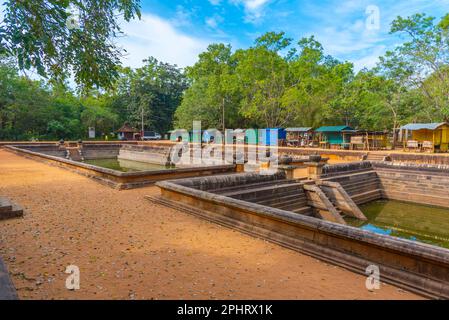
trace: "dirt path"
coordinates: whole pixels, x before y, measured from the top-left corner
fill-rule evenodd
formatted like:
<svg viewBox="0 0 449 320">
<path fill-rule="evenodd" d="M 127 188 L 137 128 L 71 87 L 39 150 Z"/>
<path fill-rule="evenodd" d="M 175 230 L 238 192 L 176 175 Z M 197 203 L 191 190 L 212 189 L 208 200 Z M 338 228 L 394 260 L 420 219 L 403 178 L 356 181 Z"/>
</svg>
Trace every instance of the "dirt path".
<svg viewBox="0 0 449 320">
<path fill-rule="evenodd" d="M 157 193 L 157 188 L 153 187 L 128 191 L 116 191 L 74 173 L 17 156 L 0 149 L 0 193 L 23 206 L 26 211 L 23 219 L 0 221 L 0 253 L 9 269 L 21 299 L 266 299 L 402 299 L 418 297 L 389 285 L 383 285 L 380 291 L 370 292 L 365 289 L 365 278 L 340 268 L 329 265 L 312 258 L 261 240 L 215 225 L 178 211 L 153 204 L 143 199 L 144 195 Z M 81 290 L 71 292 L 65 288 L 65 268 L 72 264 L 77 265 L 81 272 Z"/>
</svg>

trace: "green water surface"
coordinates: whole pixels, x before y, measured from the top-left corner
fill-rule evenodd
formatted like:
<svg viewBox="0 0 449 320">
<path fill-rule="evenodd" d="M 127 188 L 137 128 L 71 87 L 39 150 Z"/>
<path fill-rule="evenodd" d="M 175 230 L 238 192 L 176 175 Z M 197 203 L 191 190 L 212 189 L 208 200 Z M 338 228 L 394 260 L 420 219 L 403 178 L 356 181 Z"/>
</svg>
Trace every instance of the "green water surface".
<svg viewBox="0 0 449 320">
<path fill-rule="evenodd" d="M 146 163 L 134 161 L 118 159 L 96 159 L 94 160 L 85 160 L 84 163 L 93 165 L 104 168 L 111 169 L 123 172 L 128 172 L 149 171 L 154 171 L 171 169 L 173 168 L 162 165 Z"/>
<path fill-rule="evenodd" d="M 372 231 L 380 234 L 384 234 L 435 245 L 442 247 L 449 248 L 449 209 L 418 204 L 387 200 L 380 200 L 359 206 L 369 221 L 361 221 L 350 218 L 345 219 L 348 224 L 366 230 Z"/>
</svg>

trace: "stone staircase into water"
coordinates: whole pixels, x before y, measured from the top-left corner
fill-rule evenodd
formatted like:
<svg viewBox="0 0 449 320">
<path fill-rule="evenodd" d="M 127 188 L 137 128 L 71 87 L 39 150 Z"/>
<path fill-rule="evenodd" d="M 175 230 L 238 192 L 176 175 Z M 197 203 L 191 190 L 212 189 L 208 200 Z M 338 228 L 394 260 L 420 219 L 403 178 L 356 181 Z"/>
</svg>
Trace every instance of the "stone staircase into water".
<svg viewBox="0 0 449 320">
<path fill-rule="evenodd" d="M 82 149 L 78 147 L 67 147 L 66 150 L 67 153 L 66 158 L 73 161 L 79 161 L 77 162 L 84 161 L 84 158 L 82 153 Z"/>
<path fill-rule="evenodd" d="M 358 172 L 341 176 L 332 177 L 329 181 L 338 182 L 357 205 L 363 204 L 371 201 L 381 199 L 382 197 L 382 188 L 380 180 L 376 172 L 374 171 L 366 171 L 364 172 Z"/>
<path fill-rule="evenodd" d="M 5 198 L 4 197 L 0 197 L 0 220 L 4 220 L 13 218 L 22 217 L 23 215 L 23 210 L 21 207 Z"/>
<path fill-rule="evenodd" d="M 309 216 L 313 216 L 313 210 L 308 204 L 308 200 L 303 187 L 303 183 L 292 180 L 283 180 L 285 181 L 267 182 L 247 184 L 240 186 L 236 186 L 211 190 L 207 190 L 210 192 L 245 201 L 275 208 Z"/>
<path fill-rule="evenodd" d="M 389 157 L 386 155 L 381 153 L 369 152 L 368 152 L 366 156 L 364 158 L 365 161 L 384 161 L 385 157 Z"/>
</svg>

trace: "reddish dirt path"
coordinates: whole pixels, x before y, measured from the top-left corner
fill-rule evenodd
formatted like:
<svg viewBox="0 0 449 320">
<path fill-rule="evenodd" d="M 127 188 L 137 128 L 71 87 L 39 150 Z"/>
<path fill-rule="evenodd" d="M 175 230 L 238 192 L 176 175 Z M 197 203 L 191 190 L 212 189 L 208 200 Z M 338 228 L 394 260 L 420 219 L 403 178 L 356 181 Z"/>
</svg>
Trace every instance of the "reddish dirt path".
<svg viewBox="0 0 449 320">
<path fill-rule="evenodd" d="M 143 195 L 158 193 L 156 187 L 125 191 L 116 191 L 74 173 L 17 156 L 0 149 L 0 193 L 23 206 L 26 210 L 24 218 L 0 222 L 0 253 L 9 269 L 21 299 L 249 299 L 413 299 L 418 297 L 389 285 L 383 285 L 380 291 L 370 292 L 365 289 L 365 278 L 343 269 L 326 264 L 315 259 L 261 240 L 207 222 L 181 212 L 145 201 Z M 77 265 L 81 271 L 81 290 L 69 292 L 65 287 L 65 267 L 71 264 Z"/>
</svg>

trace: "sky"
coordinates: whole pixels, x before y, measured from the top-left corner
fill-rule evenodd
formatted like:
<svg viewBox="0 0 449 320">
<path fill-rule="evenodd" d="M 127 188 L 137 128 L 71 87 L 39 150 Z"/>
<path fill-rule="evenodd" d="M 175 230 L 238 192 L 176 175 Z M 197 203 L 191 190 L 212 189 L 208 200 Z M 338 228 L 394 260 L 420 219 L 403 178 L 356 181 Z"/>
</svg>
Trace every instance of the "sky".
<svg viewBox="0 0 449 320">
<path fill-rule="evenodd" d="M 122 61 L 126 66 L 137 67 L 142 66 L 142 60 L 149 56 L 154 56 L 159 60 L 183 67 L 194 64 L 199 54 L 206 49 L 209 44 L 222 42 L 231 44 L 233 49 L 246 48 L 253 44 L 255 39 L 267 31 L 283 31 L 297 42 L 300 38 L 313 35 L 324 46 L 325 52 L 343 61 L 352 61 L 356 70 L 373 67 L 380 56 L 403 41 L 399 36 L 389 34 L 390 24 L 399 15 L 403 17 L 422 12 L 435 17 L 440 18 L 449 12 L 449 0 L 325 0 L 321 1 L 313 0 L 172 0 L 168 1 L 154 0 L 141 0 L 143 19 L 121 24 L 125 35 L 118 40 L 118 44 L 128 52 Z"/>
</svg>

